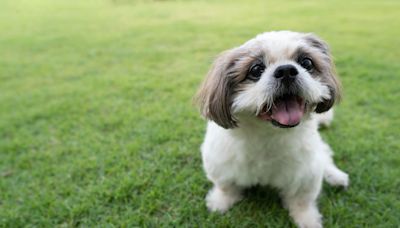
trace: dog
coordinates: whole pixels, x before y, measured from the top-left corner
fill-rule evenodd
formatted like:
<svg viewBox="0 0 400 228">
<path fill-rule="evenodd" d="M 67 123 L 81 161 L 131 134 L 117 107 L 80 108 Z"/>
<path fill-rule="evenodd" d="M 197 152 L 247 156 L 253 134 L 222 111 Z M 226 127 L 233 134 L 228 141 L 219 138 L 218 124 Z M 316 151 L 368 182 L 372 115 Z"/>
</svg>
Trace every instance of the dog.
<svg viewBox="0 0 400 228">
<path fill-rule="evenodd" d="M 322 226 L 322 217 L 319 212 L 316 203 L 324 179 L 329 185 L 346 187 L 350 184 L 348 175 L 336 167 L 332 159 L 332 150 L 322 139 L 318 131 L 319 125 L 329 125 L 333 117 L 332 106 L 338 102 L 341 97 L 341 84 L 335 72 L 335 67 L 327 43 L 312 33 L 303 33 L 288 31 L 273 31 L 260 34 L 238 47 L 222 52 L 215 60 L 196 96 L 196 100 L 203 116 L 208 120 L 205 138 L 201 146 L 203 166 L 207 177 L 214 185 L 206 197 L 206 205 L 210 211 L 225 212 L 242 198 L 242 190 L 253 185 L 267 185 L 278 189 L 284 206 L 298 227 L 316 228 Z"/>
</svg>

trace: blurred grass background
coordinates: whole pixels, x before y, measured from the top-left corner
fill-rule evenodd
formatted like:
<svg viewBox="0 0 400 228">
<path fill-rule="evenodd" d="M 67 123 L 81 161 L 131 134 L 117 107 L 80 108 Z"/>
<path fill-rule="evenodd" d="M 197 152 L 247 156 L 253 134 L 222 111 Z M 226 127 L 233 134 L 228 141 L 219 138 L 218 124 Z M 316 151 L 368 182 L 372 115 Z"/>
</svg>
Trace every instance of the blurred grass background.
<svg viewBox="0 0 400 228">
<path fill-rule="evenodd" d="M 399 155 L 400 99 L 400 28 L 400 1 L 305 1 L 169 1 L 89 0 L 85 1 L 49 0 L 1 0 L 0 5 L 0 227 L 54 227 L 95 226 L 156 227 L 160 226 L 277 227 L 293 226 L 286 211 L 282 208 L 276 193 L 272 189 L 258 188 L 250 190 L 248 197 L 225 215 L 207 213 L 203 198 L 211 186 L 202 171 L 199 149 L 206 125 L 191 103 L 191 99 L 214 57 L 221 51 L 239 45 L 259 33 L 272 30 L 292 30 L 314 32 L 330 43 L 346 93 L 343 102 L 336 110 L 336 118 L 332 127 L 321 133 L 335 151 L 337 165 L 351 175 L 351 187 L 345 192 L 325 186 L 319 201 L 325 227 L 398 227 L 400 223 L 400 159 Z"/>
</svg>

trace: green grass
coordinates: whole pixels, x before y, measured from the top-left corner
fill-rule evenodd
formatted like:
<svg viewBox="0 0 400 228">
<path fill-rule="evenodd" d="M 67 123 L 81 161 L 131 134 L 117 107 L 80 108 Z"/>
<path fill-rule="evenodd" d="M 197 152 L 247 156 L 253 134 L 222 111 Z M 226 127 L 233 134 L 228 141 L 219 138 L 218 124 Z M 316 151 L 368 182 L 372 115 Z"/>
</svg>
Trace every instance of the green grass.
<svg viewBox="0 0 400 228">
<path fill-rule="evenodd" d="M 325 186 L 320 198 L 320 206 L 326 227 L 398 227 L 400 223 L 400 143 L 400 61 L 400 1 L 241 1 L 132 1 L 126 0 L 102 1 L 2 0 L 0 4 L 0 227 L 32 226 L 37 227 L 103 226 L 178 227 L 257 227 L 285 227 L 293 225 L 274 191 L 267 188 L 256 188 L 249 191 L 245 200 L 224 215 L 208 213 L 203 199 L 211 185 L 206 179 L 202 169 L 199 148 L 204 134 L 205 124 L 192 104 L 191 99 L 215 55 L 221 51 L 240 44 L 263 31 L 285 29 L 315 32 L 330 43 L 345 90 L 344 100 L 336 110 L 336 118 L 332 127 L 322 132 L 323 136 L 332 146 L 336 153 L 335 159 L 338 166 L 350 174 L 351 185 L 347 192 Z"/>
</svg>

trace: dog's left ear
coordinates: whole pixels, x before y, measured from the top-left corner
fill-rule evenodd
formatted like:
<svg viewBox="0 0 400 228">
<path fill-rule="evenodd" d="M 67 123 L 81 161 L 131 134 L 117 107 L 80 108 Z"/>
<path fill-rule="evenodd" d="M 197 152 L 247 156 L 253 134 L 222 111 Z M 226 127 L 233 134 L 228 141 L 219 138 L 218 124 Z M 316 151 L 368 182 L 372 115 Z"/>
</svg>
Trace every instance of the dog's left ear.
<svg viewBox="0 0 400 228">
<path fill-rule="evenodd" d="M 321 75 L 320 73 L 321 82 L 328 86 L 330 94 L 330 98 L 324 99 L 319 103 L 318 103 L 316 107 L 315 112 L 322 113 L 327 111 L 336 103 L 340 101 L 342 95 L 341 88 L 341 84 L 338 77 L 336 73 L 335 66 L 332 57 L 330 53 L 330 49 L 326 42 L 325 42 L 317 36 L 313 34 L 306 34 L 305 37 L 306 42 L 313 48 L 318 49 L 319 55 L 320 53 L 319 59 L 321 59 L 320 66 Z"/>
</svg>

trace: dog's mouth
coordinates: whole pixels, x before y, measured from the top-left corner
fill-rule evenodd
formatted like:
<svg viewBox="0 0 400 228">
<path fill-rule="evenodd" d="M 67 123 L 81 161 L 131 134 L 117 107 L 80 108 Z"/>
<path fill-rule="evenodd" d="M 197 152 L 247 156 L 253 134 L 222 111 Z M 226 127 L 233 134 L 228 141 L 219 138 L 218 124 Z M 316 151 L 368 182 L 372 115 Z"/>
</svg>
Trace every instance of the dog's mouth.
<svg viewBox="0 0 400 228">
<path fill-rule="evenodd" d="M 304 99 L 296 95 L 284 95 L 284 96 L 276 98 L 273 103 L 272 107 L 269 105 L 265 105 L 262 110 L 258 115 L 258 118 L 265 121 L 269 121 L 276 126 L 283 128 L 288 128 L 297 126 L 300 122 L 304 114 L 305 110 L 305 103 Z"/>
</svg>

